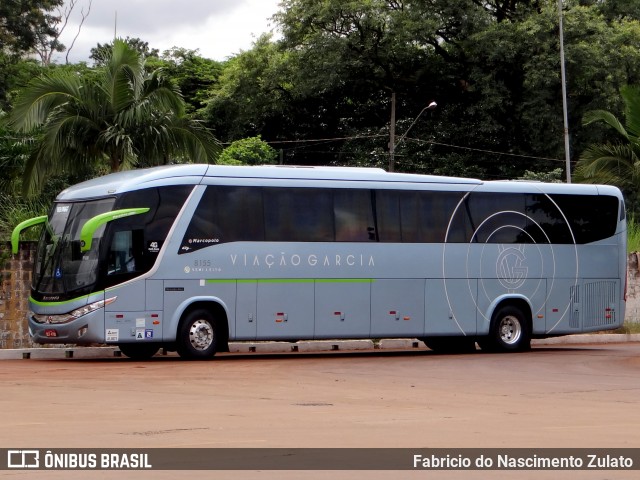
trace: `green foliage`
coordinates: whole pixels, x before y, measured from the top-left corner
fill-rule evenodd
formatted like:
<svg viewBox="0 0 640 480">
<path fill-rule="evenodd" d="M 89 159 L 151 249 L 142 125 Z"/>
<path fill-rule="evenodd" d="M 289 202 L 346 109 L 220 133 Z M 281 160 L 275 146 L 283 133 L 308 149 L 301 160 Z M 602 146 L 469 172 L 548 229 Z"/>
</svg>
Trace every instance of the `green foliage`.
<svg viewBox="0 0 640 480">
<path fill-rule="evenodd" d="M 179 88 L 187 105 L 187 112 L 196 112 L 204 108 L 208 100 L 209 92 L 216 84 L 222 71 L 222 63 L 205 58 L 199 55 L 197 50 L 189 50 L 175 47 L 164 52 L 160 63 L 165 73 Z"/>
<path fill-rule="evenodd" d="M 582 154 L 575 172 L 575 180 L 587 183 L 601 183 L 615 185 L 622 189 L 626 194 L 628 207 L 631 211 L 637 211 L 640 207 L 638 193 L 640 189 L 640 86 L 626 86 L 621 89 L 621 95 L 625 105 L 624 112 L 624 123 L 617 118 L 613 113 L 603 110 L 596 110 L 585 113 L 584 120 L 586 125 L 596 122 L 604 123 L 615 133 L 618 139 L 617 143 L 595 143 L 589 146 Z"/>
<path fill-rule="evenodd" d="M 228 61 L 213 88 L 204 117 L 219 137 L 229 141 L 259 134 L 270 142 L 298 139 L 302 143 L 284 149 L 285 163 L 383 165 L 388 147 L 391 91 L 396 93 L 396 135 L 403 134 L 424 106 L 435 99 L 440 107 L 421 118 L 397 153 L 398 170 L 498 178 L 519 178 L 526 170 L 551 171 L 564 165 L 564 134 L 560 76 L 557 2 L 534 0 L 513 2 L 453 0 L 418 1 L 366 0 L 285 0 L 275 19 L 284 37 L 275 43 L 269 36 L 260 37 L 252 49 Z M 617 93 L 621 85 L 640 81 L 640 23 L 628 15 L 603 15 L 603 8 L 613 2 L 565 1 L 564 18 L 568 79 L 571 152 L 579 152 L 591 141 L 605 138 L 606 132 L 598 126 L 581 127 L 583 112 L 601 107 L 615 111 L 621 108 Z"/>
<path fill-rule="evenodd" d="M 482 142 L 492 150 L 559 159 L 564 157 L 563 129 L 558 37 L 558 15 L 556 2 L 545 2 L 538 13 L 528 15 L 515 22 L 504 22 L 495 24 L 472 37 L 468 46 L 470 55 L 475 59 L 471 70 L 469 94 L 479 99 L 482 111 L 470 110 L 481 120 L 473 124 L 479 126 Z M 602 131 L 580 129 L 581 117 L 586 110 L 603 107 L 614 108 L 619 87 L 640 78 L 640 50 L 637 46 L 640 41 L 640 27 L 636 21 L 608 22 L 594 6 L 572 6 L 564 11 L 565 43 L 569 104 L 569 127 L 573 152 L 580 152 L 588 142 L 601 137 Z M 551 160 L 534 167 L 552 170 L 560 165 Z M 513 164 L 511 176 L 517 176 L 522 164 Z M 492 145 L 486 141 L 493 137 Z"/>
<path fill-rule="evenodd" d="M 40 38 L 52 36 L 56 33 L 55 27 L 59 20 L 51 11 L 63 4 L 63 0 L 5 0 L 0 3 L 0 52 L 10 52 L 19 54 L 28 51 L 35 46 Z"/>
<path fill-rule="evenodd" d="M 259 137 L 261 136 L 256 136 L 235 141 L 228 147 L 223 150 L 218 159 L 217 163 L 227 165 L 253 165 L 276 164 L 278 155 L 277 151 Z"/>
<path fill-rule="evenodd" d="M 20 184 L 20 178 L 33 148 L 34 138 L 28 135 L 11 132 L 2 125 L 6 115 L 0 111 L 0 171 L 2 171 L 2 176 L 0 176 L 0 192 L 7 194 L 15 193 L 19 190 Z"/>
<path fill-rule="evenodd" d="M 12 127 L 26 132 L 42 128 L 37 147 L 26 165 L 24 189 L 32 192 L 42 187 L 45 177 L 53 173 L 72 172 L 87 173 L 101 165 L 107 164 L 110 171 L 169 163 L 170 160 L 207 162 L 214 160 L 220 150 L 216 141 L 202 125 L 186 116 L 184 102 L 177 88 L 158 69 L 147 74 L 142 56 L 124 41 L 116 40 L 104 65 L 85 75 L 66 69 L 55 69 L 31 81 L 17 100 L 10 118 Z"/>
<path fill-rule="evenodd" d="M 0 111 L 6 111 L 10 110 L 12 102 L 19 90 L 25 86 L 31 79 L 41 74 L 44 70 L 35 60 L 23 59 L 6 55 L 0 52 Z"/>
<path fill-rule="evenodd" d="M 44 215 L 48 213 L 49 206 L 49 202 L 44 202 L 41 198 L 25 199 L 4 194 L 0 196 L 0 240 L 5 242 L 10 240 L 12 232 L 16 225 L 25 220 L 35 217 Z M 36 240 L 39 238 L 40 228 L 32 228 L 24 231 L 21 237 L 22 240 Z"/>
<path fill-rule="evenodd" d="M 640 252 L 640 223 L 636 222 L 634 217 L 629 217 L 627 221 L 627 253 Z"/>
<path fill-rule="evenodd" d="M 185 101 L 178 116 L 186 122 L 189 114 L 197 115 L 221 139 L 226 142 L 258 136 L 282 150 L 284 163 L 376 166 L 387 167 L 391 93 L 396 93 L 396 138 L 405 133 L 424 107 L 434 99 L 439 107 L 421 116 L 396 152 L 396 170 L 402 171 L 496 179 L 521 177 L 561 179 L 566 175 L 553 173 L 564 167 L 564 150 L 557 0 L 349 0 L 284 0 L 274 22 L 283 35 L 276 42 L 270 34 L 259 37 L 250 49 L 221 64 L 201 57 L 198 52 L 175 47 L 159 56 L 147 43 L 135 38 L 124 41 L 144 60 L 141 75 L 168 93 L 178 87 Z M 574 158 L 590 144 L 610 145 L 611 131 L 603 120 L 582 125 L 584 112 L 602 109 L 619 118 L 625 105 L 618 93 L 624 84 L 640 84 L 640 13 L 636 0 L 563 0 L 571 153 Z M 196 159 L 192 154 L 176 152 L 165 134 L 172 131 L 166 115 L 159 114 L 133 128 L 133 118 L 146 116 L 147 107 L 129 110 L 103 130 L 103 136 L 90 136 L 91 124 L 99 115 L 96 105 L 114 106 L 98 94 L 89 101 L 91 116 L 72 114 L 74 101 L 54 106 L 52 120 L 63 111 L 75 129 L 72 137 L 60 122 L 60 137 L 84 146 L 67 150 L 69 161 L 56 171 L 84 171 L 84 165 L 112 164 L 112 151 L 103 147 L 108 143 L 120 146 L 115 164 L 139 166 Z M 114 45 L 108 44 L 95 48 L 98 67 L 74 76 L 100 85 Z M 640 189 L 632 185 L 633 175 L 626 175 L 628 204 Z M 57 66 L 58 74 L 71 86 L 73 74 Z M 13 104 L 12 89 L 5 104 Z M 617 157 L 629 152 L 608 152 Z M 0 87 L 5 70 L 0 67 Z M 46 155 L 39 150 L 42 163 Z"/>
<path fill-rule="evenodd" d="M 558 168 L 551 171 L 545 172 L 537 172 L 526 170 L 524 174 L 518 178 L 521 180 L 536 181 L 548 183 L 562 183 L 564 173 L 562 168 Z"/>
<path fill-rule="evenodd" d="M 159 50 L 150 48 L 148 43 L 136 37 L 134 39 L 128 36 L 123 41 L 133 50 L 137 52 L 142 59 L 159 58 Z M 94 61 L 97 66 L 106 66 L 112 56 L 112 51 L 116 42 L 115 42 L 102 44 L 98 43 L 96 47 L 91 48 L 89 58 Z"/>
<path fill-rule="evenodd" d="M 207 107 L 204 113 L 205 120 L 213 129 L 217 137 L 225 141 L 254 136 L 261 132 L 264 137 L 275 137 L 289 128 L 294 128 L 290 121 L 295 110 L 300 105 L 295 102 L 291 92 L 292 78 L 287 78 L 296 74 L 289 61 L 289 54 L 280 50 L 277 45 L 270 41 L 271 37 L 263 34 L 256 42 L 253 49 L 240 54 L 226 63 L 217 83 L 211 89 Z M 295 135 L 296 130 L 289 131 Z"/>
</svg>

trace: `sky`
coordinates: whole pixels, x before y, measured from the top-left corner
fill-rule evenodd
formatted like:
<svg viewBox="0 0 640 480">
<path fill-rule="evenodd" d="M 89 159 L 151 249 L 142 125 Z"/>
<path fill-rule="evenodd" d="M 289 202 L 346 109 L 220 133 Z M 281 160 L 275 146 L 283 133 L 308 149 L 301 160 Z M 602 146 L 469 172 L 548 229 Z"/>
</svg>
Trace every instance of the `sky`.
<svg viewBox="0 0 640 480">
<path fill-rule="evenodd" d="M 279 10 L 279 0 L 92 0 L 90 12 L 69 55 L 69 62 L 89 61 L 90 49 L 97 45 L 112 42 L 115 30 L 118 37 L 139 38 L 162 52 L 175 46 L 192 50 L 198 49 L 201 56 L 220 61 L 250 49 L 253 43 L 261 34 L 276 30 L 270 17 Z M 82 9 L 86 12 L 89 7 L 90 0 L 76 0 L 76 5 L 60 40 L 69 49 L 78 30 Z M 65 63 L 66 52 L 53 57 L 57 63 Z M 64 0 L 67 8 L 71 0 Z"/>
</svg>

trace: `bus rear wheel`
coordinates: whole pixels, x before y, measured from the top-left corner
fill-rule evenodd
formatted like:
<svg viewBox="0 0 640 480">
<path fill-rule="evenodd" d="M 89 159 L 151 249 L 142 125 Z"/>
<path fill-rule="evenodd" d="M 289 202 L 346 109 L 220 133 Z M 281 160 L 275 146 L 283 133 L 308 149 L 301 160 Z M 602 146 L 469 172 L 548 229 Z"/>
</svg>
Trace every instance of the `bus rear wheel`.
<svg viewBox="0 0 640 480">
<path fill-rule="evenodd" d="M 217 346 L 217 334 L 216 323 L 211 313 L 204 309 L 197 309 L 188 313 L 182 321 L 178 332 L 177 345 L 177 351 L 182 358 L 189 359 L 209 359 L 215 355 Z"/>
<path fill-rule="evenodd" d="M 123 354 L 128 357 L 135 360 L 144 360 L 148 359 L 152 357 L 156 354 L 160 347 L 160 345 L 152 343 L 127 343 L 125 344 L 119 344 L 118 347 Z"/>
<path fill-rule="evenodd" d="M 482 350 L 496 352 L 513 352 L 526 350 L 530 348 L 531 335 L 525 315 L 521 309 L 513 305 L 507 305 L 497 309 L 492 318 L 489 335 L 479 340 Z"/>
</svg>

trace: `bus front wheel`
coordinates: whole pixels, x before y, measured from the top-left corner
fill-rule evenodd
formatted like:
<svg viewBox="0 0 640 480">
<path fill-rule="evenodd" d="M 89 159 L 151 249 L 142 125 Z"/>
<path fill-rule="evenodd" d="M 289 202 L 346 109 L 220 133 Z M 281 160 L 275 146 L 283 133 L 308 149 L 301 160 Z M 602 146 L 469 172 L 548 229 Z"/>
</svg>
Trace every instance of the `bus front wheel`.
<svg viewBox="0 0 640 480">
<path fill-rule="evenodd" d="M 207 359 L 212 357 L 216 354 L 217 338 L 216 323 L 211 313 L 204 309 L 198 309 L 192 311 L 186 315 L 181 323 L 178 333 L 177 344 L 177 350 L 180 356 L 186 359 Z"/>
<path fill-rule="evenodd" d="M 513 305 L 507 305 L 498 309 L 494 314 L 492 318 L 489 335 L 485 338 L 479 339 L 479 343 L 482 349 L 486 351 L 503 352 L 510 352 L 526 350 L 530 348 L 531 335 L 525 315 L 520 308 Z"/>
</svg>

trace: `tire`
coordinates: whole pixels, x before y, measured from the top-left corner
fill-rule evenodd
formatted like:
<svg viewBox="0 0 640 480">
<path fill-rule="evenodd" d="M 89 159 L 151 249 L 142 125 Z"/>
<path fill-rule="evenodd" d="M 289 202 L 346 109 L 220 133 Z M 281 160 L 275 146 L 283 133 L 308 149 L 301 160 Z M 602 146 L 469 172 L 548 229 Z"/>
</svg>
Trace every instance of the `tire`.
<svg viewBox="0 0 640 480">
<path fill-rule="evenodd" d="M 198 309 L 192 311 L 185 315 L 179 327 L 176 347 L 179 355 L 183 358 L 199 360 L 212 358 L 216 352 L 218 340 L 216 323 L 212 315 L 208 310 L 202 309 Z"/>
<path fill-rule="evenodd" d="M 469 353 L 475 351 L 475 340 L 471 338 L 462 336 L 444 336 L 440 337 L 426 337 L 421 339 L 430 350 L 439 353 Z"/>
<path fill-rule="evenodd" d="M 144 360 L 148 359 L 152 357 L 156 354 L 160 347 L 160 345 L 155 343 L 127 343 L 123 344 L 119 344 L 118 347 L 122 353 L 126 356 L 131 359 L 138 360 Z"/>
<path fill-rule="evenodd" d="M 501 352 L 511 352 L 529 350 L 531 340 L 530 323 L 525 315 L 520 308 L 512 305 L 507 305 L 497 309 L 492 318 L 489 335 L 479 341 L 481 348 L 486 351 Z"/>
</svg>

